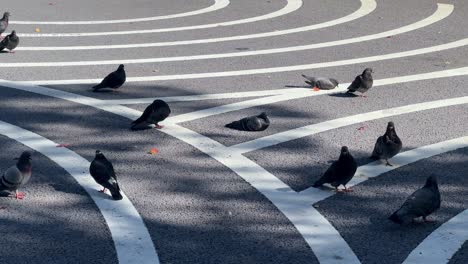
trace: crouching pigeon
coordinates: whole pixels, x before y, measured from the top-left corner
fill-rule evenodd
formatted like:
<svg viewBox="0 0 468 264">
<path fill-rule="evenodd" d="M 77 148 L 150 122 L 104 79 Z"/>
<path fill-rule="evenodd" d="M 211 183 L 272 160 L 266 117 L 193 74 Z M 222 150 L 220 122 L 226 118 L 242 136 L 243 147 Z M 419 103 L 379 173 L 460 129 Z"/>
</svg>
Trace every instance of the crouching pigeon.
<svg viewBox="0 0 468 264">
<path fill-rule="evenodd" d="M 267 129 L 270 124 L 269 118 L 265 112 L 262 112 L 260 115 L 247 117 L 237 121 L 235 121 L 225 125 L 225 127 L 227 127 L 233 129 L 241 130 L 246 131 L 263 131 Z"/>
<path fill-rule="evenodd" d="M 96 154 L 94 159 L 91 163 L 90 168 L 90 173 L 91 175 L 97 183 L 104 187 L 104 188 L 101 192 L 105 193 L 105 189 L 109 189 L 114 200 L 120 200 L 123 198 L 120 192 L 120 188 L 117 182 L 117 178 L 115 174 L 113 166 L 99 150 L 96 150 Z"/>
<path fill-rule="evenodd" d="M 436 176 L 432 175 L 433 176 L 428 177 L 424 186 L 420 189 L 414 192 L 403 204 L 400 208 L 389 217 L 390 220 L 396 223 L 401 224 L 407 224 L 412 222 L 415 218 L 422 217 L 424 221 L 428 221 L 427 216 L 439 209 L 441 204 L 441 199 Z"/>
<path fill-rule="evenodd" d="M 398 136 L 395 130 L 394 123 L 392 122 L 388 122 L 386 133 L 378 138 L 375 145 L 371 158 L 374 159 L 384 159 L 387 166 L 394 166 L 389 163 L 388 159 L 392 158 L 400 152 L 402 148 L 402 142 Z"/>
<path fill-rule="evenodd" d="M 341 192 L 338 188 L 341 184 L 345 187 L 343 191 L 348 192 L 353 191 L 345 186 L 353 177 L 357 169 L 357 164 L 354 158 L 350 153 L 347 146 L 343 146 L 341 149 L 341 153 L 338 160 L 332 163 L 332 164 L 323 175 L 322 177 L 313 184 L 313 187 L 317 188 L 321 186 L 326 183 L 330 184 L 335 188 L 337 192 Z"/>
<path fill-rule="evenodd" d="M 9 18 L 10 14 L 9 12 L 5 12 L 3 15 L 2 19 L 0 19 L 0 36 L 5 32 L 8 27 L 9 23 Z"/>
<path fill-rule="evenodd" d="M 142 115 L 136 120 L 132 122 L 131 130 L 136 130 L 149 128 L 149 125 L 154 124 L 156 128 L 160 129 L 164 127 L 158 124 L 158 123 L 166 119 L 170 115 L 171 111 L 169 105 L 165 101 L 157 99 L 152 102 L 144 111 Z"/>
<path fill-rule="evenodd" d="M 336 79 L 331 78 L 319 77 L 312 77 L 302 74 L 302 78 L 303 77 L 307 80 L 304 82 L 310 85 L 314 88 L 317 88 L 321 90 L 331 90 L 337 87 L 339 83 Z"/>
<path fill-rule="evenodd" d="M 371 68 L 366 68 L 361 75 L 356 76 L 355 79 L 348 88 L 347 94 L 348 93 L 352 93 L 356 92 L 356 91 L 361 93 L 361 96 L 370 89 L 373 85 L 373 79 L 372 75 L 373 71 Z"/>
<path fill-rule="evenodd" d="M 101 89 L 106 88 L 116 89 L 120 87 L 125 83 L 126 79 L 126 75 L 123 64 L 121 64 L 116 71 L 113 72 L 108 75 L 103 79 L 101 83 L 93 87 L 93 92 L 97 92 Z"/>
<path fill-rule="evenodd" d="M 25 195 L 24 193 L 17 191 L 28 182 L 31 176 L 32 170 L 31 157 L 31 153 L 25 150 L 18 159 L 16 165 L 10 167 L 2 176 L 0 182 L 0 192 L 7 192 L 9 197 L 14 195 L 10 192 L 15 192 L 14 197 L 17 199 L 23 199 Z"/>
<path fill-rule="evenodd" d="M 7 36 L 1 41 L 0 42 L 0 51 L 7 49 L 11 52 L 9 53 L 14 53 L 13 50 L 18 46 L 19 42 L 19 38 L 16 34 L 16 32 L 14 29 L 11 34 Z"/>
</svg>

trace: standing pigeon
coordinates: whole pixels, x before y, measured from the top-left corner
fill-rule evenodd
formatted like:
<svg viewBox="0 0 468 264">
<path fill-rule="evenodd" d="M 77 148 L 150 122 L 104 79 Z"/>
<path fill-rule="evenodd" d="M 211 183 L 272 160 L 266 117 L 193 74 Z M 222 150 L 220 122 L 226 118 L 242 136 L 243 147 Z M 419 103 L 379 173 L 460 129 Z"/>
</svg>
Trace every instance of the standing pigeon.
<svg viewBox="0 0 468 264">
<path fill-rule="evenodd" d="M 145 110 L 141 116 L 136 120 L 132 122 L 131 130 L 135 130 L 148 128 L 150 124 L 154 124 L 159 130 L 164 127 L 158 124 L 158 123 L 166 119 L 170 115 L 171 111 L 168 104 L 164 101 L 158 99 L 153 101 Z"/>
<path fill-rule="evenodd" d="M 233 129 L 241 130 L 246 131 L 263 131 L 269 127 L 270 123 L 269 118 L 265 112 L 262 112 L 262 113 L 256 116 L 252 116 L 243 118 L 243 119 L 226 124 L 225 127 L 227 127 Z"/>
<path fill-rule="evenodd" d="M 10 14 L 9 12 L 5 12 L 3 15 L 2 19 L 0 19 L 0 36 L 5 32 L 9 24 L 9 18 Z"/>
<path fill-rule="evenodd" d="M 12 53 L 15 53 L 11 50 L 13 50 L 18 46 L 19 42 L 19 38 L 16 34 L 16 32 L 14 29 L 11 34 L 5 37 L 0 43 L 0 51 L 1 51 L 6 48 L 7 49 Z"/>
<path fill-rule="evenodd" d="M 112 164 L 105 157 L 100 150 L 96 150 L 96 154 L 94 159 L 91 163 L 90 168 L 90 173 L 91 175 L 97 183 L 105 188 L 100 192 L 104 193 L 106 189 L 109 189 L 114 200 L 120 200 L 123 198 L 120 192 L 120 188 L 117 182 L 117 179 Z"/>
<path fill-rule="evenodd" d="M 396 212 L 395 212 L 388 218 L 392 221 L 399 224 L 407 224 L 413 221 L 414 219 L 422 216 L 424 221 L 429 221 L 425 218 L 429 215 L 435 211 L 440 208 L 441 203 L 441 199 L 436 176 L 432 175 L 433 176 L 428 177 L 424 186 L 413 193 Z"/>
<path fill-rule="evenodd" d="M 312 77 L 302 74 L 302 78 L 303 77 L 308 80 L 305 81 L 305 84 L 306 83 L 321 90 L 331 90 L 337 87 L 339 83 L 336 79 L 331 78 L 319 77 Z"/>
<path fill-rule="evenodd" d="M 25 150 L 18 159 L 18 161 L 16 165 L 10 167 L 2 176 L 0 182 L 0 191 L 15 192 L 15 199 L 23 199 L 25 195 L 24 193 L 18 191 L 18 189 L 26 184 L 29 180 L 31 176 L 32 170 L 31 157 L 31 153 Z M 10 193 L 9 196 L 13 196 Z"/>
<path fill-rule="evenodd" d="M 348 192 L 353 191 L 345 186 L 353 177 L 357 169 L 357 164 L 352 155 L 350 154 L 347 146 L 343 146 L 341 149 L 341 153 L 339 159 L 332 164 L 323 175 L 320 179 L 316 181 L 312 186 L 316 188 L 321 186 L 326 183 L 330 183 L 336 190 L 338 192 L 342 191 L 337 188 L 341 185 L 343 185 L 345 189 L 343 191 Z"/>
<path fill-rule="evenodd" d="M 93 92 L 96 92 L 101 89 L 105 88 L 109 88 L 116 89 L 120 87 L 125 83 L 126 79 L 126 75 L 123 64 L 121 64 L 116 71 L 113 72 L 108 75 L 103 79 L 101 83 L 93 87 Z"/>
<path fill-rule="evenodd" d="M 348 93 L 352 93 L 357 91 L 363 94 L 369 90 L 372 87 L 373 83 L 373 79 L 372 75 L 373 71 L 371 68 L 366 68 L 361 75 L 358 75 L 348 88 L 347 94 Z"/>
<path fill-rule="evenodd" d="M 402 142 L 398 136 L 395 130 L 394 123 L 392 122 L 388 122 L 386 133 L 378 138 L 375 145 L 371 158 L 374 159 L 385 159 L 387 166 L 394 166 L 387 160 L 398 154 L 402 148 Z"/>
</svg>

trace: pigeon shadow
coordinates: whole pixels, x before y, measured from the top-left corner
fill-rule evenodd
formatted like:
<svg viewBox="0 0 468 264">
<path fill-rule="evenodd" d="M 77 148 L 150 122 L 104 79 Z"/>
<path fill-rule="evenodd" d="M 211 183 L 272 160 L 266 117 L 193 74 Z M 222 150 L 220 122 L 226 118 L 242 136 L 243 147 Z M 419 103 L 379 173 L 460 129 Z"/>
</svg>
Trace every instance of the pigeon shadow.
<svg viewBox="0 0 468 264">
<path fill-rule="evenodd" d="M 311 88 L 311 85 L 285 85 L 285 87 L 290 88 Z"/>
<path fill-rule="evenodd" d="M 342 93 L 333 93 L 328 95 L 330 96 L 340 98 L 354 98 L 359 97 L 359 96 L 352 93 L 349 93 L 346 92 Z"/>
<path fill-rule="evenodd" d="M 109 93 L 111 94 L 120 92 L 118 90 L 106 89 L 101 89 L 94 91 L 96 90 L 89 89 L 91 90 L 87 90 L 90 92 L 97 93 Z"/>
</svg>

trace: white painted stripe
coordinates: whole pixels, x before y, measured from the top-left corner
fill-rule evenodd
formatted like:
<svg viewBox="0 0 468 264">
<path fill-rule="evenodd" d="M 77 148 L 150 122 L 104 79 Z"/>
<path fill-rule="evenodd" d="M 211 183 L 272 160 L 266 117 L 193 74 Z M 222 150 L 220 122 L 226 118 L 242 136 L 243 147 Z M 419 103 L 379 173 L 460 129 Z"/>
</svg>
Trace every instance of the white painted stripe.
<svg viewBox="0 0 468 264">
<path fill-rule="evenodd" d="M 201 9 L 188 12 L 180 13 L 176 14 L 159 16 L 140 18 L 127 19 L 111 20 L 105 20 L 83 21 L 13 21 L 9 21 L 10 25 L 20 24 L 35 25 L 86 25 L 107 24 L 126 23 L 130 23 L 150 21 L 170 19 L 191 16 L 198 15 L 219 10 L 226 7 L 230 4 L 230 0 L 214 0 L 215 2 L 211 6 Z"/>
<path fill-rule="evenodd" d="M 87 160 L 74 152 L 66 148 L 56 148 L 57 143 L 51 141 L 39 135 L 19 127 L 0 121 L 0 134 L 4 135 L 21 143 L 41 153 L 56 163 L 63 168 L 84 188 L 100 210 L 108 226 L 113 239 L 118 259 L 120 264 L 141 263 L 145 263 L 149 264 L 160 263 L 152 241 L 147 229 L 141 217 L 128 198 L 122 193 L 124 198 L 120 201 L 115 201 L 111 199 L 104 199 L 98 192 L 99 187 L 88 173 L 90 164 Z"/>
<path fill-rule="evenodd" d="M 96 36 L 122 35 L 137 34 L 146 34 L 151 33 L 170 32 L 192 30 L 211 28 L 236 25 L 255 22 L 274 18 L 288 14 L 297 10 L 301 7 L 303 3 L 302 0 L 287 0 L 287 4 L 281 9 L 277 11 L 267 14 L 255 17 L 238 20 L 223 22 L 219 23 L 207 24 L 191 26 L 168 28 L 141 30 L 119 31 L 97 32 L 75 33 L 44 33 L 22 34 L 18 34 L 18 36 L 23 37 L 73 37 Z"/>
<path fill-rule="evenodd" d="M 401 52 L 351 59 L 320 63 L 299 65 L 267 68 L 233 71 L 216 72 L 187 74 L 167 75 L 154 76 L 134 77 L 127 77 L 127 82 L 145 82 L 152 81 L 175 80 L 206 78 L 212 78 L 234 76 L 239 76 L 260 74 L 286 72 L 320 68 L 333 67 L 379 61 L 401 58 L 412 56 L 447 50 L 464 46 L 468 44 L 468 37 L 457 41 L 430 47 Z M 75 79 L 73 80 L 48 80 L 26 81 L 20 81 L 24 83 L 39 85 L 56 85 L 79 84 L 93 84 L 101 82 L 103 79 Z"/>
<path fill-rule="evenodd" d="M 75 66 L 98 65 L 131 64 L 135 64 L 163 62 L 186 61 L 225 58 L 235 57 L 252 56 L 298 51 L 314 49 L 324 47 L 328 47 L 348 44 L 362 42 L 399 34 L 422 28 L 445 18 L 453 12 L 453 5 L 439 4 L 436 12 L 427 18 L 412 24 L 396 29 L 376 34 L 341 40 L 314 44 L 271 49 L 258 50 L 242 52 L 225 53 L 201 55 L 168 57 L 156 58 L 134 59 L 105 60 L 95 61 L 79 61 L 57 62 L 38 62 L 4 63 L 0 63 L 0 67 L 6 67 L 10 68 L 15 67 L 54 67 Z"/>
<path fill-rule="evenodd" d="M 468 96 L 433 101 L 385 109 L 344 117 L 323 122 L 302 127 L 282 132 L 236 145 L 229 148 L 233 151 L 245 153 L 264 148 L 300 138 L 309 136 L 327 131 L 368 121 L 389 117 L 422 111 L 445 107 L 466 104 L 468 103 Z"/>
<path fill-rule="evenodd" d="M 468 210 L 465 210 L 440 226 L 426 238 L 414 249 L 403 263 L 404 264 L 434 263 L 441 264 L 449 263 L 454 254 L 463 246 L 464 242 L 468 241 Z"/>
<path fill-rule="evenodd" d="M 75 50 L 116 49 L 135 48 L 155 47 L 166 46 L 187 45 L 196 44 L 211 43 L 229 41 L 233 41 L 249 39 L 270 37 L 302 32 L 325 28 L 341 24 L 355 20 L 367 15 L 373 11 L 374 11 L 377 5 L 375 0 L 361 0 L 361 7 L 356 11 L 344 17 L 329 21 L 317 24 L 285 30 L 281 30 L 269 32 L 245 35 L 216 38 L 192 40 L 188 40 L 168 42 L 145 43 L 135 44 L 102 45 L 84 46 L 56 46 L 32 47 L 22 46 L 15 49 L 17 50 L 40 51 L 50 50 L 54 51 Z"/>
</svg>

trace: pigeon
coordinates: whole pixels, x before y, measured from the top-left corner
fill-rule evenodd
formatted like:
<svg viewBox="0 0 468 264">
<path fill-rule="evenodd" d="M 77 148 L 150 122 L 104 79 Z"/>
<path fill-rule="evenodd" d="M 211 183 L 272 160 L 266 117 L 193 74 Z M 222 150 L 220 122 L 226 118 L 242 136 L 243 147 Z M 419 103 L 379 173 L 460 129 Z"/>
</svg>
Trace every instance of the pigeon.
<svg viewBox="0 0 468 264">
<path fill-rule="evenodd" d="M 398 136 L 395 130 L 394 123 L 392 122 L 388 122 L 386 133 L 378 138 L 375 145 L 373 152 L 371 156 L 372 159 L 385 159 L 387 166 L 394 166 L 389 163 L 388 159 L 392 158 L 400 152 L 402 148 L 402 142 Z"/>
<path fill-rule="evenodd" d="M 120 87 L 125 83 L 126 79 L 126 75 L 123 64 L 121 64 L 116 71 L 113 72 L 108 75 L 103 79 L 101 83 L 93 87 L 93 92 L 96 92 L 101 89 L 105 88 L 109 88 L 116 89 Z"/>
<path fill-rule="evenodd" d="M 433 176 L 428 177 L 424 186 L 416 191 L 404 202 L 402 206 L 389 217 L 390 220 L 396 223 L 403 225 L 407 224 L 412 222 L 415 218 L 422 217 L 423 221 L 428 221 L 427 216 L 439 209 L 441 204 L 441 199 L 436 176 L 432 175 Z"/>
<path fill-rule="evenodd" d="M 10 14 L 9 12 L 5 12 L 2 18 L 1 20 L 0 18 L 0 36 L 5 32 L 9 24 L 9 18 Z"/>
<path fill-rule="evenodd" d="M 337 87 L 339 83 L 336 79 L 331 78 L 319 77 L 312 77 L 302 74 L 302 78 L 303 77 L 306 79 L 308 79 L 304 82 L 315 88 L 315 87 L 321 90 L 331 90 Z"/>
<path fill-rule="evenodd" d="M 270 124 L 269 118 L 265 112 L 262 112 L 262 113 L 256 116 L 252 116 L 241 119 L 242 120 L 235 121 L 225 125 L 225 127 L 227 127 L 233 129 L 241 130 L 246 131 L 263 131 L 267 129 Z"/>
<path fill-rule="evenodd" d="M 90 173 L 91 175 L 97 183 L 104 187 L 104 188 L 101 192 L 105 193 L 106 189 L 109 189 L 114 200 L 120 200 L 123 198 L 120 192 L 120 188 L 117 182 L 117 179 L 112 164 L 105 157 L 100 150 L 96 150 L 96 154 L 94 159 L 90 165 Z"/>
<path fill-rule="evenodd" d="M 366 68 L 361 75 L 358 75 L 348 88 L 347 94 L 348 93 L 359 92 L 363 94 L 369 90 L 372 87 L 373 83 L 373 79 L 372 75 L 373 71 L 371 68 Z"/>
<path fill-rule="evenodd" d="M 0 43 L 0 51 L 1 51 L 6 48 L 7 49 L 12 53 L 15 53 L 11 50 L 13 50 L 18 46 L 19 42 L 19 38 L 16 34 L 16 32 L 14 29 L 11 34 L 5 37 Z"/>
<path fill-rule="evenodd" d="M 313 187 L 317 188 L 321 186 L 326 183 L 330 183 L 334 187 L 337 192 L 346 191 L 344 192 L 349 192 L 353 191 L 345 186 L 353 177 L 357 169 L 357 164 L 354 158 L 350 153 L 347 146 L 343 146 L 341 149 L 341 153 L 339 159 L 332 164 L 323 175 L 322 177 L 313 184 Z M 343 185 L 345 189 L 343 190 L 338 190 L 338 186 Z"/>
<path fill-rule="evenodd" d="M 31 157 L 31 153 L 25 150 L 18 159 L 16 165 L 10 167 L 2 176 L 0 182 L 0 191 L 13 192 L 15 192 L 14 198 L 19 199 L 23 199 L 25 195 L 24 193 L 18 191 L 18 189 L 25 185 L 29 180 L 31 176 L 32 170 Z M 13 196 L 11 193 L 7 196 Z"/>
<path fill-rule="evenodd" d="M 150 124 L 154 124 L 156 128 L 160 129 L 164 127 L 158 124 L 158 123 L 166 119 L 170 115 L 171 111 L 169 105 L 164 101 L 158 99 L 153 101 L 145 110 L 141 116 L 136 120 L 132 122 L 131 130 L 136 130 L 148 128 Z"/>
</svg>

